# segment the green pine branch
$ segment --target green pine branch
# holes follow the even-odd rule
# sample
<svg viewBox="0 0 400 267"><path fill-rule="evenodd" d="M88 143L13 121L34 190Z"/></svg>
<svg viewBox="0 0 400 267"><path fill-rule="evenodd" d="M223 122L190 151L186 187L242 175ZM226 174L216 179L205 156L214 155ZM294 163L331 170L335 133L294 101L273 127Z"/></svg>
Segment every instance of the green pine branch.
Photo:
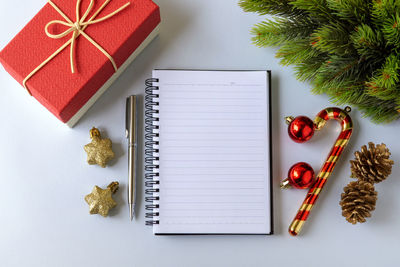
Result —
<svg viewBox="0 0 400 267"><path fill-rule="evenodd" d="M240 0L239 5L244 11L249 12L255 12L261 15L267 15L267 14L280 16L288 18L305 16L305 12L301 11L290 4L291 0Z"/></svg>
<svg viewBox="0 0 400 267"><path fill-rule="evenodd" d="M321 27L314 31L314 32L311 36L311 42L312 46L318 49L323 52L331 54L349 54L354 52L354 48L349 42L349 33L346 28L343 27L339 24L333 24L333 23Z"/></svg>
<svg viewBox="0 0 400 267"><path fill-rule="evenodd" d="M310 22L300 24L289 19L279 17L274 20L268 20L255 25L255 26L252 30L253 37L252 40L256 45L261 47L272 46L277 46L281 45L286 42L299 39L305 38L310 35L313 31L313 24Z"/></svg>
<svg viewBox="0 0 400 267"><path fill-rule="evenodd" d="M400 86L399 81L400 59L395 54L391 54L386 60L382 68L377 71L375 75L371 78L369 82L366 83L367 89L367 94L378 98L382 100L390 100L394 98L400 98Z"/></svg>
<svg viewBox="0 0 400 267"><path fill-rule="evenodd" d="M379 61L379 63L383 63L382 59L382 55L385 55L387 52L386 44L382 33L373 29L373 28L366 24L362 24L357 26L354 32L350 35L351 44L357 51L360 57L363 57L368 59L375 60Z"/></svg>
<svg viewBox="0 0 400 267"><path fill-rule="evenodd" d="M347 21L349 26L356 25L368 22L371 18L371 13L370 11L371 5L370 1L362 0L327 0L328 8L337 16L341 18L341 21Z"/></svg>
<svg viewBox="0 0 400 267"><path fill-rule="evenodd" d="M309 82L312 86L312 92L320 94L327 94L334 103L342 105L348 104L356 106L368 117L377 122L389 122L400 118L400 0L244 0L240 0L239 4L246 12L255 12L262 15L274 15L258 24L252 29L253 41L259 47L274 46L279 47L276 55L282 65L294 65L295 72L297 79Z"/></svg>

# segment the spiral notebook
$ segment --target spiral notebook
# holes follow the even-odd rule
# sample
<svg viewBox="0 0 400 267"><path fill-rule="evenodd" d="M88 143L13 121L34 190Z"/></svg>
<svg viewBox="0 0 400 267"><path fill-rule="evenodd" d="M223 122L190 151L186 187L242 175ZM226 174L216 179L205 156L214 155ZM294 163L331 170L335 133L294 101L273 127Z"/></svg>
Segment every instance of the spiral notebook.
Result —
<svg viewBox="0 0 400 267"><path fill-rule="evenodd" d="M157 235L170 234L272 234L273 230L272 224L271 137L270 71L234 71L154 70L151 79L146 80L145 110L146 120L146 195L147 224L153 226L153 233Z"/></svg>

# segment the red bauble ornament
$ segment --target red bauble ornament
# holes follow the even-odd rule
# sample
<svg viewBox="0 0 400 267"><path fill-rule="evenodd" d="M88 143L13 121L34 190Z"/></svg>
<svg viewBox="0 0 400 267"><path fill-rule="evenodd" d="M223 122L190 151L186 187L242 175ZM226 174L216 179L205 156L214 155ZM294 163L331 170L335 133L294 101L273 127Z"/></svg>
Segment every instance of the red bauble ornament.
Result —
<svg viewBox="0 0 400 267"><path fill-rule="evenodd" d="M312 167L308 164L304 162L300 162L295 164L289 169L288 176L288 178L283 181L282 180L281 187L283 188L287 188L291 186L296 187L294 188L304 189L309 187L314 183L315 179L314 171Z"/></svg>
<svg viewBox="0 0 400 267"><path fill-rule="evenodd" d="M299 116L295 118L291 117L287 117L286 120L289 125L288 129L288 133L291 139L296 142L298 143L302 143L307 141L313 136L314 132L314 125L313 121L309 118L304 116Z"/></svg>

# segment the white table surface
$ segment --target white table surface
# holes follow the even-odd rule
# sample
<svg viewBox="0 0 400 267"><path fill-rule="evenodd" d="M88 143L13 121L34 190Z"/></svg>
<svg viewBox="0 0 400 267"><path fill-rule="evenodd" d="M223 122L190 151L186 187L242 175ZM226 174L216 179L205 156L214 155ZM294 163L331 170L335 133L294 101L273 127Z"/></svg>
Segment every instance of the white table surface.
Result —
<svg viewBox="0 0 400 267"><path fill-rule="evenodd" d="M307 144L294 144L287 136L287 128L283 120L284 115L305 115L313 117L322 109L331 105L326 96L316 96L309 93L310 86L295 79L291 68L280 66L272 48L262 49L251 45L249 31L254 23L261 21L261 17L251 13L245 13L237 6L237 1L225 0L157 0L161 8L163 24L161 34L146 49L72 130L64 126L31 97L1 67L0 74L1 87L0 108L0 256L1 266L246 266L393 266L399 261L400 235L400 174L398 165L400 161L399 122L388 125L374 125L354 108L351 113L355 126L352 139L310 216L300 237L293 238L287 232L287 228L304 198L306 190L279 190L278 183L292 164L298 161L308 161L315 169L319 169L339 131L338 123L330 123ZM144 79L149 77L153 68L246 69L271 69L273 74L273 115L275 236L152 236L152 229L144 225L143 181L139 179L137 219L133 222L129 222L126 198L127 164L126 141L124 137L124 112L125 96L132 94L144 94ZM369 141L387 144L396 163L390 178L376 186L379 196L376 209L365 224L353 226L344 220L338 203L344 186L351 180L349 162L353 153ZM0 0L0 49L5 46L44 4L45 0ZM96 125L113 140L117 159L106 169L87 165L83 145L89 142L88 130ZM121 183L121 189L116 198L119 204L109 218L88 214L88 207L83 198L96 185L105 186L114 179Z"/></svg>

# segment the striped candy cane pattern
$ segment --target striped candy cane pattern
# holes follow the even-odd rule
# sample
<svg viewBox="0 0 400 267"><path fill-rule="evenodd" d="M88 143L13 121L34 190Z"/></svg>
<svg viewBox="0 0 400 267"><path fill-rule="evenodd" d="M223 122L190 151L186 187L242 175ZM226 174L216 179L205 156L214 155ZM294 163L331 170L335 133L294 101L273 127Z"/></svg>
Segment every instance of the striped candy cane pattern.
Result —
<svg viewBox="0 0 400 267"><path fill-rule="evenodd" d="M322 189L326 183L327 180L330 176L339 158L347 144L351 136L353 127L352 121L348 113L352 110L348 106L344 110L333 107L331 108L326 108L319 113L314 120L315 130L319 130L324 127L328 120L334 119L340 122L342 127L342 130L334 145L331 150L318 175L315 183L309 190L304 201L289 228L289 233L294 236L298 235L302 228L319 196Z"/></svg>

